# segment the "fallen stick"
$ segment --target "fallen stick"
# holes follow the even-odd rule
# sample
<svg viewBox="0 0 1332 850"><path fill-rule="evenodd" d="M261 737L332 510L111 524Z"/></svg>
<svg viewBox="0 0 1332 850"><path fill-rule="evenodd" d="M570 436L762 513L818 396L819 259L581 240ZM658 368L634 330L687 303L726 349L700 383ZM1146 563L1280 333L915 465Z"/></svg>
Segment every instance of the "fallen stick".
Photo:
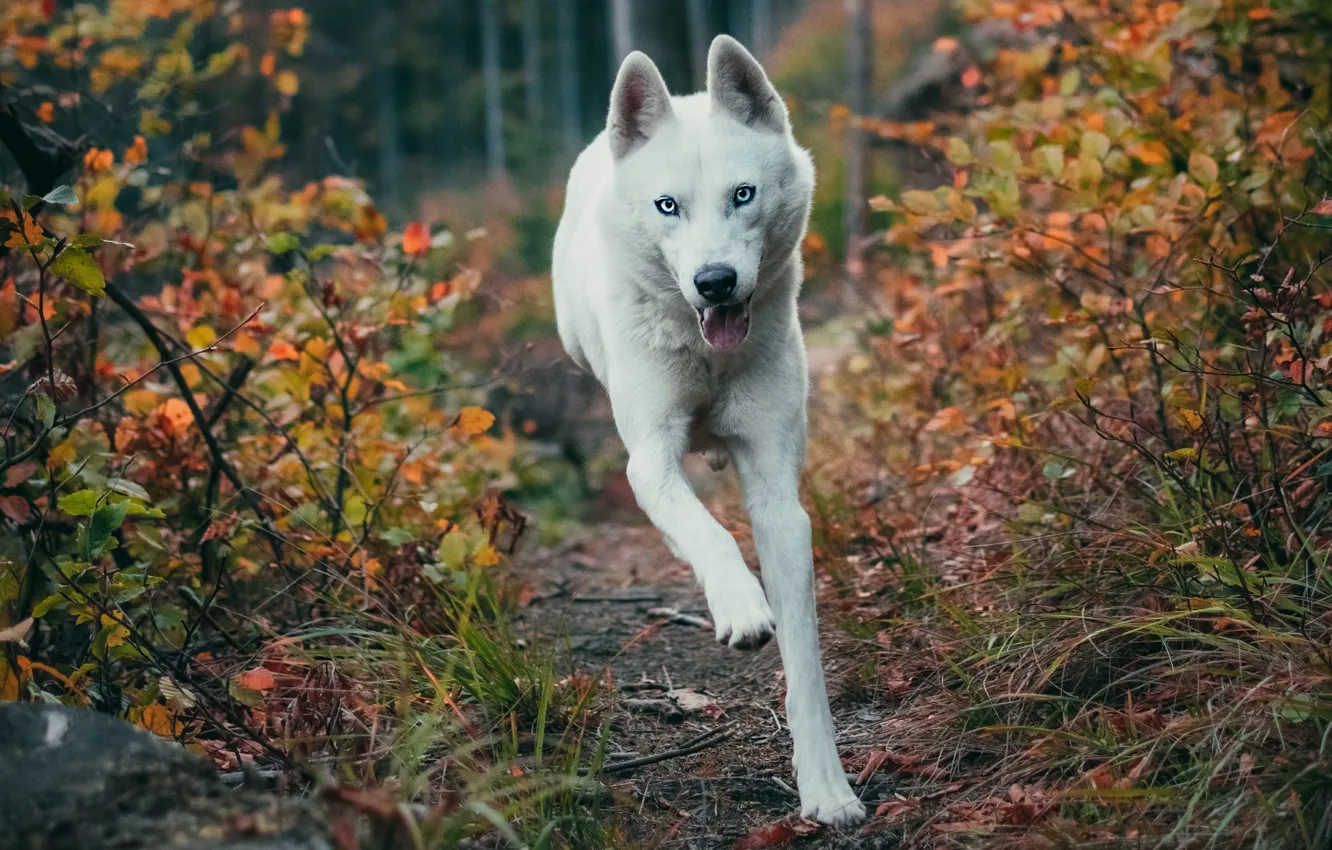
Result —
<svg viewBox="0 0 1332 850"><path fill-rule="evenodd" d="M714 627L713 623L704 617L683 613L674 608L663 607L648 609L647 614L651 616L663 617L670 623L694 626L706 630L712 630Z"/></svg>
<svg viewBox="0 0 1332 850"><path fill-rule="evenodd" d="M603 766L596 775L606 775L620 773L668 760L693 754L716 745L729 738L735 722L733 722L708 731L692 739L678 748L631 760ZM579 775L589 775L593 772L587 768L579 768Z"/></svg>
<svg viewBox="0 0 1332 850"><path fill-rule="evenodd" d="M643 592L631 592L617 595L611 594L591 594L577 595L572 598L574 603L593 603L597 602L624 603L660 601L662 597L661 593Z"/></svg>

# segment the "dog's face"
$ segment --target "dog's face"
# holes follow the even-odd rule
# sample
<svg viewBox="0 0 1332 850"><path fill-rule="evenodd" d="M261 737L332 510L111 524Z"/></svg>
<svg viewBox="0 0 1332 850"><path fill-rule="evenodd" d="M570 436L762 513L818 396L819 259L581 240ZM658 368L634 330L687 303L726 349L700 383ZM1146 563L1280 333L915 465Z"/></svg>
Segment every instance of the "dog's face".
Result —
<svg viewBox="0 0 1332 850"><path fill-rule="evenodd" d="M623 246L618 252L634 265L635 276L666 292L677 291L696 315L702 336L712 348L724 351L738 348L748 335L752 301L764 298L762 269L786 262L804 235L813 187L813 170L808 155L793 142L785 106L757 62L736 40L719 35L709 50L708 92L680 99L674 105L654 64L641 53L630 54L622 65L612 95L608 132L615 164L612 192L603 220Z"/></svg>

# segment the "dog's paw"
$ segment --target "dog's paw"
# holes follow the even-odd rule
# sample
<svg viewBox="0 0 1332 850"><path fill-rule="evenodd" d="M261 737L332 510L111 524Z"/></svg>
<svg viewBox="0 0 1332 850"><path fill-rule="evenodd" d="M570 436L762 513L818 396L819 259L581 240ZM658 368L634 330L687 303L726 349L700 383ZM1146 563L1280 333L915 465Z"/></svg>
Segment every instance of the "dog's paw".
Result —
<svg viewBox="0 0 1332 850"><path fill-rule="evenodd" d="M745 650L756 650L765 645L775 634L775 619L759 582L747 573L748 581L708 595L709 607L715 627L716 640L733 648Z"/></svg>
<svg viewBox="0 0 1332 850"><path fill-rule="evenodd" d="M836 827L849 827L859 824L865 819L866 811L864 804L854 793L844 777L840 774L835 778L799 783L802 817L815 820Z"/></svg>

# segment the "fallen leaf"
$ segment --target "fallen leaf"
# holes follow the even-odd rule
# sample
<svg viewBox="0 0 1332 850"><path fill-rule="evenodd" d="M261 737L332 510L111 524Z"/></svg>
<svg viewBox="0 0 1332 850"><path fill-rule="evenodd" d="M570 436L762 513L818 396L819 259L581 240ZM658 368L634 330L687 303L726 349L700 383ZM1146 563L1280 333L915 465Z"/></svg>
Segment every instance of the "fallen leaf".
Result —
<svg viewBox="0 0 1332 850"><path fill-rule="evenodd" d="M865 767L863 768L856 781L856 785L863 785L870 780L890 757L889 752L882 750L876 750L871 752Z"/></svg>
<svg viewBox="0 0 1332 850"><path fill-rule="evenodd" d="M175 724L167 708L159 704L154 703L145 708L139 720L139 724L146 730L163 737L173 737L175 730Z"/></svg>
<svg viewBox="0 0 1332 850"><path fill-rule="evenodd" d="M277 682L271 671L261 666L244 672L237 676L236 680L239 685L250 690L262 692L272 689Z"/></svg>
<svg viewBox="0 0 1332 850"><path fill-rule="evenodd" d="M761 826L737 840L732 846L732 850L761 850L767 848L783 846L794 842L799 835L789 823L782 821Z"/></svg>

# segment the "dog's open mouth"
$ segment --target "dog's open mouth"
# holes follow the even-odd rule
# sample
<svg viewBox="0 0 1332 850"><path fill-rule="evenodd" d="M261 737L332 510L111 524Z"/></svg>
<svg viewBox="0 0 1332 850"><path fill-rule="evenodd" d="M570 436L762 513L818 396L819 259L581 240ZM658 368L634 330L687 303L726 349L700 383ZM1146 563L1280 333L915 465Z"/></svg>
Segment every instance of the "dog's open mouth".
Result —
<svg viewBox="0 0 1332 850"><path fill-rule="evenodd" d="M697 310L702 334L705 340L714 348L721 351L733 350L742 344L748 335L750 319L750 298L743 301L725 305L710 306Z"/></svg>

